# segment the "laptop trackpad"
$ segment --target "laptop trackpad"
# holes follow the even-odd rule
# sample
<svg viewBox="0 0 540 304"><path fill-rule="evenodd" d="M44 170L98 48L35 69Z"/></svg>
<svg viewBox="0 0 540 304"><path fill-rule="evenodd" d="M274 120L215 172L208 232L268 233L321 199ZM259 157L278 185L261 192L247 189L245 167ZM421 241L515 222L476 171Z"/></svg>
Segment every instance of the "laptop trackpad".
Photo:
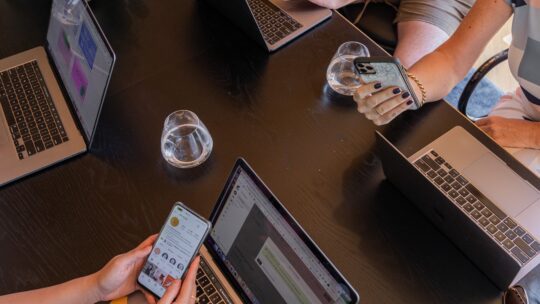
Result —
<svg viewBox="0 0 540 304"><path fill-rule="evenodd" d="M540 227L539 223L540 213L540 200L527 209L526 212L521 213L516 219L520 224L537 238L540 238Z"/></svg>
<svg viewBox="0 0 540 304"><path fill-rule="evenodd" d="M488 153L481 157L473 163L463 170L463 175L480 191L508 215L515 218L520 213L533 203L540 198L540 195L536 189L527 183L505 164L503 161Z"/></svg>

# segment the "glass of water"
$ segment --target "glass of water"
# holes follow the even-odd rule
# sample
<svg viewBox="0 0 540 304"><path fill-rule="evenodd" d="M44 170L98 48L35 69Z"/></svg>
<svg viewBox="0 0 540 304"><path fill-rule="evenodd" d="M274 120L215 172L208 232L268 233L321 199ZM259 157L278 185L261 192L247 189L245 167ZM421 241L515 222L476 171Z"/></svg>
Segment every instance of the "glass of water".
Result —
<svg viewBox="0 0 540 304"><path fill-rule="evenodd" d="M82 13L83 5L82 0L53 0L52 5L51 14L60 22L65 25L70 25L75 26L80 24L82 20Z"/></svg>
<svg viewBox="0 0 540 304"><path fill-rule="evenodd" d="M195 167L201 164L210 156L213 146L213 141L209 132L206 127L196 114L188 110L180 110L172 113L167 117L164 123L164 127L161 140L161 151L164 158L169 164L179 168L190 168Z"/></svg>
<svg viewBox="0 0 540 304"><path fill-rule="evenodd" d="M368 57L370 56L368 48L364 45L358 42L350 41L342 44L338 49L333 57L331 62L327 70L327 81L329 85L334 91L343 95L352 96L358 87L359 88L362 84L361 80L356 72L353 61L357 57Z"/></svg>

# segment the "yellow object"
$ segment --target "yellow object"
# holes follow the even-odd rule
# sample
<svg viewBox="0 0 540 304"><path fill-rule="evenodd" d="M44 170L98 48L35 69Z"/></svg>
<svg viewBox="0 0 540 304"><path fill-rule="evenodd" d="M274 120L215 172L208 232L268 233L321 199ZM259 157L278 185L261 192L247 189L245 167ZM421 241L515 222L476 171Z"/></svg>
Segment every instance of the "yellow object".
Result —
<svg viewBox="0 0 540 304"><path fill-rule="evenodd" d="M422 95L422 99L421 99L419 107L423 106L425 104L427 96L425 88L418 78L414 75L410 73L407 70L407 76L410 78L416 83L420 90Z"/></svg>
<svg viewBox="0 0 540 304"><path fill-rule="evenodd" d="M176 217L172 217L170 221L170 222L173 227L177 227L179 223L179 219Z"/></svg>
<svg viewBox="0 0 540 304"><path fill-rule="evenodd" d="M121 298L111 301L111 303L109 304L128 304L128 297L124 297L122 298Z"/></svg>

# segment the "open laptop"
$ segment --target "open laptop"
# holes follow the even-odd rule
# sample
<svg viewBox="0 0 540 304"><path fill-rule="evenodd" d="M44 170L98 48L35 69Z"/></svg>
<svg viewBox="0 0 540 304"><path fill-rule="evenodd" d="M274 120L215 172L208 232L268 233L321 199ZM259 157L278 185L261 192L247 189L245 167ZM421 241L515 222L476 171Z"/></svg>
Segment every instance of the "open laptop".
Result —
<svg viewBox="0 0 540 304"><path fill-rule="evenodd" d="M198 303L341 303L359 303L359 297L357 293L296 221L243 159L238 159L211 214L212 229L201 250L201 262L197 276L197 291ZM131 296L127 303L147 303L139 296ZM160 273L168 273L164 268ZM149 276L150 280L157 280Z"/></svg>
<svg viewBox="0 0 540 304"><path fill-rule="evenodd" d="M515 283L540 263L540 191L517 174L511 168L471 134L458 125L407 158L381 134L377 131L377 143L385 174L389 180L407 196L500 288L505 289Z"/></svg>
<svg viewBox="0 0 540 304"><path fill-rule="evenodd" d="M206 0L208 1L253 39L269 51L273 51L278 49L315 26L327 19L332 15L331 10L320 7L306 0Z"/></svg>
<svg viewBox="0 0 540 304"><path fill-rule="evenodd" d="M80 21L66 24L63 19L51 14L47 35L47 49L39 47L0 60L0 186L4 184L86 151L92 142L102 105L115 61L115 56L111 48L86 2L79 1ZM53 72L60 76L62 86L69 96L69 105L65 99Z"/></svg>

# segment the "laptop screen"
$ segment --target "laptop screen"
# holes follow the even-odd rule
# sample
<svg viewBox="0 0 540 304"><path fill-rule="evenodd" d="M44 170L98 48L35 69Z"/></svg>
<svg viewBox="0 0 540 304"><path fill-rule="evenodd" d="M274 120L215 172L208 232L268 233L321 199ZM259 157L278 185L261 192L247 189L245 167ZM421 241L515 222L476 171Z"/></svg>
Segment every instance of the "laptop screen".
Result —
<svg viewBox="0 0 540 304"><path fill-rule="evenodd" d="M237 165L230 180L218 214L213 217L214 226L210 234L210 248L227 269L230 277L234 278L236 285L242 289L244 296L254 303L355 303L357 296L319 250L313 250L314 245L304 232L280 204L262 184L243 167Z"/></svg>
<svg viewBox="0 0 540 304"><path fill-rule="evenodd" d="M72 10L73 18L62 18L59 12L52 12L47 35L48 49L78 117L87 139L91 142L93 138L95 127L97 123L102 104L115 60L114 54L96 22L89 8L84 0L70 2L76 3ZM69 2L55 0L55 2Z"/></svg>

